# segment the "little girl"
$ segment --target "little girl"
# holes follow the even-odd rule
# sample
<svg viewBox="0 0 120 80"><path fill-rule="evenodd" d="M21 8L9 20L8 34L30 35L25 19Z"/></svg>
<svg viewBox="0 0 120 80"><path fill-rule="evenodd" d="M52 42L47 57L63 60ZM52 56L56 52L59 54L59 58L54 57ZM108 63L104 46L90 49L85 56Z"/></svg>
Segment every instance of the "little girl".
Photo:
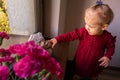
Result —
<svg viewBox="0 0 120 80"><path fill-rule="evenodd" d="M84 18L86 23L84 27L77 29L76 29L71 32L66 33L51 39L49 42L52 43L52 47L53 47L57 44L61 42L69 42L75 40L79 40L78 48L77 49L74 60L75 62L75 70L76 68L75 74L76 74L81 78L78 80L97 80L98 78L99 72L100 74L103 69L103 68L108 66L115 49L115 39L111 34L111 33L106 30L108 27L108 26L112 21L114 16L113 12L110 7L106 4L104 4L101 2L96 2L98 3L86 9L85 13L85 17Z"/></svg>

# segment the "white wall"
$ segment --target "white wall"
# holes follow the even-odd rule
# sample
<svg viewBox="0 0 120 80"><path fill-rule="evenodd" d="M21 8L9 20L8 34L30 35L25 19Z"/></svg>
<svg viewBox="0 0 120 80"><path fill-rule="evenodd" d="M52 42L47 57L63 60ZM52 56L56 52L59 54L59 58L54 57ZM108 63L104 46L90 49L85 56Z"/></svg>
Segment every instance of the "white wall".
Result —
<svg viewBox="0 0 120 80"><path fill-rule="evenodd" d="M115 15L114 19L112 23L109 27L108 30L115 36L117 36L116 41L116 48L115 53L112 60L110 65L113 66L115 66L120 67L120 61L119 63L120 59L120 21L119 23L120 19L120 15L119 17L120 12L119 8L120 6L119 2L120 4L120 0L116 0L112 1L114 0L111 0L107 1L109 0L104 0L104 2L109 4L113 11Z"/></svg>
<svg viewBox="0 0 120 80"><path fill-rule="evenodd" d="M36 15L35 10L35 1L33 0L6 0L7 7L9 20L10 22L10 26L12 34L17 34L26 35L34 33L36 31L35 28L35 13Z"/></svg>

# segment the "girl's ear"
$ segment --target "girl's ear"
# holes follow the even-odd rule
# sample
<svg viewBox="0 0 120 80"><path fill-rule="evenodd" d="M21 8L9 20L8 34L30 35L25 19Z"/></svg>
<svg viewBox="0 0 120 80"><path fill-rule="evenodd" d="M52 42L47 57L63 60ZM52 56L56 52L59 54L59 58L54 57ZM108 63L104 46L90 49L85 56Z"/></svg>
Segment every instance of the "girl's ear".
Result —
<svg viewBox="0 0 120 80"><path fill-rule="evenodd" d="M108 28L108 24L103 24L102 26L102 30L106 30Z"/></svg>

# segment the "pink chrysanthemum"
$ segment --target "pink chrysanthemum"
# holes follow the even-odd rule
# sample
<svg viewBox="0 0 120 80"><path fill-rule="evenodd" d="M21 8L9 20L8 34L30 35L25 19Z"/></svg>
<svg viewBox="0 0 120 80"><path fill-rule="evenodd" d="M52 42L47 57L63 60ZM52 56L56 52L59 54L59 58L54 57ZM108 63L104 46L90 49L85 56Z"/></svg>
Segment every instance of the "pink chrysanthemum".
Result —
<svg viewBox="0 0 120 80"><path fill-rule="evenodd" d="M48 52L40 46L35 44L33 41L28 41L30 42L27 42L23 44L16 44L10 47L9 49L12 54L13 52L19 55L19 56L23 56L22 57L14 66L14 70L16 75L22 78L27 77L28 77L32 76L38 72L39 72L43 69L45 69L53 74L55 74L60 77L63 73L62 69L61 69L60 65L54 58L50 56ZM33 65L35 66L30 66Z"/></svg>
<svg viewBox="0 0 120 80"><path fill-rule="evenodd" d="M14 69L15 74L21 78L30 77L32 76L43 69L42 65L43 67L43 63L41 62L40 62L34 58L33 58L29 56L25 56L25 57L21 59L16 63L15 64L13 69Z"/></svg>
<svg viewBox="0 0 120 80"><path fill-rule="evenodd" d="M15 62L15 59L13 57L7 56L2 57L0 59L0 63L5 62Z"/></svg>
<svg viewBox="0 0 120 80"><path fill-rule="evenodd" d="M60 65L54 58L50 57L50 58L44 60L45 62L44 63L46 64L45 69L53 74L55 74L59 77L62 77L63 75L63 70L62 70Z"/></svg>
<svg viewBox="0 0 120 80"><path fill-rule="evenodd" d="M8 56L12 54L10 53L9 50L2 48L0 50L0 55L3 56Z"/></svg>
<svg viewBox="0 0 120 80"><path fill-rule="evenodd" d="M7 80L9 75L9 68L5 66L0 66L0 80Z"/></svg>
<svg viewBox="0 0 120 80"><path fill-rule="evenodd" d="M4 32L0 32L0 37L3 38L9 39L9 35Z"/></svg>

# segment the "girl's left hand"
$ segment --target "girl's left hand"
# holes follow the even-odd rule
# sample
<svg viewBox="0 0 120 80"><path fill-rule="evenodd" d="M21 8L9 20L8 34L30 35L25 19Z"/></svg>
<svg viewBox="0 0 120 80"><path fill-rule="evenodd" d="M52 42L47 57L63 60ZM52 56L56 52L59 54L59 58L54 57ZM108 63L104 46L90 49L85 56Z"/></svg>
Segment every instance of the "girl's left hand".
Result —
<svg viewBox="0 0 120 80"><path fill-rule="evenodd" d="M107 57L105 56L101 58L97 61L102 62L98 65L105 67L105 68L109 65L110 59Z"/></svg>

